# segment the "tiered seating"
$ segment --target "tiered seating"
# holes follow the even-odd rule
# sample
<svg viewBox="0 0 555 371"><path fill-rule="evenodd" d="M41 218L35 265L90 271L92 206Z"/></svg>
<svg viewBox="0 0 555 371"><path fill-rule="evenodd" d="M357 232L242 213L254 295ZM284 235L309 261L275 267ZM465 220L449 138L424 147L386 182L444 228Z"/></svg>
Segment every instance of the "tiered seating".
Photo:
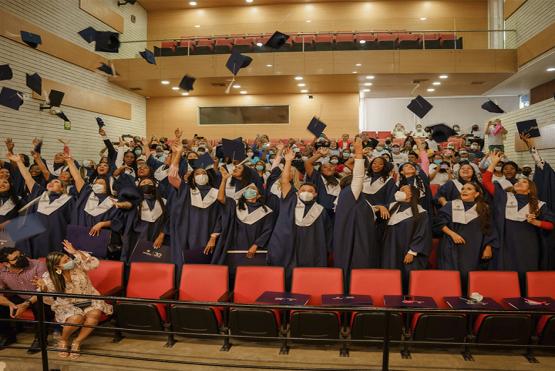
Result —
<svg viewBox="0 0 555 371"><path fill-rule="evenodd" d="M224 38L219 38L215 40L214 47L214 52L219 54L223 54L230 53L232 48L233 48L234 43L232 39Z"/></svg>
<svg viewBox="0 0 555 371"><path fill-rule="evenodd" d="M335 39L333 34L319 34L315 36L314 43L314 47L316 51L328 51L333 49Z"/></svg>
<svg viewBox="0 0 555 371"><path fill-rule="evenodd" d="M548 297L555 298L555 271L544 271L540 272L527 272L526 276L527 284L527 297ZM539 343L543 345L555 345L555 316L545 315L539 317L536 329L536 335L539 339Z"/></svg>
<svg viewBox="0 0 555 371"><path fill-rule="evenodd" d="M350 33L348 34L337 34L335 37L335 49L338 50L351 50L355 49L355 38L354 34Z"/></svg>

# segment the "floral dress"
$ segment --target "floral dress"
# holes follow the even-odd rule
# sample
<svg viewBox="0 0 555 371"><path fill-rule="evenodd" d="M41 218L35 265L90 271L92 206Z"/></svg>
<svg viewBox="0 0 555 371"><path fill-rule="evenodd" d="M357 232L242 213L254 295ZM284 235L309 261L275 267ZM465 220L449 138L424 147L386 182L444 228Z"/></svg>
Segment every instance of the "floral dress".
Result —
<svg viewBox="0 0 555 371"><path fill-rule="evenodd" d="M81 259L80 254L76 255L74 260L76 265L71 271L71 282L66 281L65 293L70 294L95 295L101 295L93 286L91 281L86 272L93 269L97 268L99 264L99 260L87 253L80 251L86 259ZM92 300L92 304L88 307L83 309L77 307L73 304L87 300L80 298L59 298L45 297L45 303L50 305L55 314L56 321L63 324L70 317L77 315L83 316L90 311L97 309L108 315L112 314L112 306L101 300ZM48 272L45 272L42 277L46 285L49 292L55 292L56 290Z"/></svg>

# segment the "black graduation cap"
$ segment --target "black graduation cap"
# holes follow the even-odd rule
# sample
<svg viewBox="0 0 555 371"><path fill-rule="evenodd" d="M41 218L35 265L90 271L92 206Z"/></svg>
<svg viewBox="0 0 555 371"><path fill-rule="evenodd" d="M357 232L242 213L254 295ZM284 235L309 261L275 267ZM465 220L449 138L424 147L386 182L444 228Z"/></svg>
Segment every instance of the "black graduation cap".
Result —
<svg viewBox="0 0 555 371"><path fill-rule="evenodd" d="M20 32L22 40L22 41L26 43L28 45L33 48L37 48L38 45L42 43L42 40L40 35L29 32L23 31Z"/></svg>
<svg viewBox="0 0 555 371"><path fill-rule="evenodd" d="M232 159L233 160L243 161L246 158L245 147L242 141L226 139L224 138L222 141L222 148L224 156Z"/></svg>
<svg viewBox="0 0 555 371"><path fill-rule="evenodd" d="M128 201L133 203L133 202L141 200L142 196L137 187L125 187L119 191L118 192L118 201L123 202Z"/></svg>
<svg viewBox="0 0 555 371"><path fill-rule="evenodd" d="M83 39L89 43L90 43L96 40L96 30L92 27L88 27L84 29L78 32L78 33Z"/></svg>
<svg viewBox="0 0 555 371"><path fill-rule="evenodd" d="M99 129L105 126L105 124L102 118L100 117L96 117L96 121L99 128Z"/></svg>
<svg viewBox="0 0 555 371"><path fill-rule="evenodd" d="M143 59L144 59L150 64L156 64L156 61L155 56L153 52L147 49L143 50L145 51L139 52L139 53Z"/></svg>
<svg viewBox="0 0 555 371"><path fill-rule="evenodd" d="M278 31L276 31L270 38L266 43L265 46L278 50L279 49L283 46L290 37L290 36L285 34Z"/></svg>
<svg viewBox="0 0 555 371"><path fill-rule="evenodd" d="M445 142L447 141L449 137L456 135L456 132L450 127L444 124L436 124L428 127L431 129L432 135L432 139L438 143Z"/></svg>
<svg viewBox="0 0 555 371"><path fill-rule="evenodd" d="M193 85L196 80L197 79L188 75L185 75L182 79L179 85L180 88L186 91L190 91L193 90Z"/></svg>
<svg viewBox="0 0 555 371"><path fill-rule="evenodd" d="M368 143L367 147L376 148L376 147L379 143L379 141L377 139L373 138L368 138L369 143Z"/></svg>
<svg viewBox="0 0 555 371"><path fill-rule="evenodd" d="M69 118L67 117L63 111L61 111L56 113L56 116L64 120L64 122L70 122Z"/></svg>
<svg viewBox="0 0 555 371"><path fill-rule="evenodd" d="M50 107L60 107L65 93L60 91L54 90L52 89L49 94L48 100Z"/></svg>
<svg viewBox="0 0 555 371"><path fill-rule="evenodd" d="M319 138L325 129L326 128L326 124L321 121L317 118L313 117L310 122L307 128L311 133L315 135L316 138Z"/></svg>
<svg viewBox="0 0 555 371"><path fill-rule="evenodd" d="M13 75L12 69L10 68L9 64L4 64L6 65L0 65L0 81L3 80L8 80L12 79Z"/></svg>
<svg viewBox="0 0 555 371"><path fill-rule="evenodd" d="M39 216L36 214L27 214L13 219L5 226L5 230L13 241L21 241L40 234L46 231L45 227L42 223Z"/></svg>
<svg viewBox="0 0 555 371"><path fill-rule="evenodd" d="M226 66L233 75L237 75L240 69L248 67L252 61L251 57L243 55L235 49L233 49L231 54L226 64Z"/></svg>
<svg viewBox="0 0 555 371"><path fill-rule="evenodd" d="M495 103L491 100L488 100L488 101L482 104L481 107L483 109L491 113L504 113L504 110L502 109Z"/></svg>
<svg viewBox="0 0 555 371"><path fill-rule="evenodd" d="M193 161L192 168L196 169L200 168L205 169L213 168L214 164L214 159L213 161L212 157L206 152L197 159Z"/></svg>
<svg viewBox="0 0 555 371"><path fill-rule="evenodd" d="M527 120L518 122L516 123L517 129L520 134L525 136L529 136L531 138L535 137L539 137L541 136L538 125L536 119L530 119L532 120Z"/></svg>
<svg viewBox="0 0 555 371"><path fill-rule="evenodd" d="M95 38L96 42L95 47L95 51L114 53L118 53L119 51L120 43L119 38L119 34L115 32L107 31L95 31Z"/></svg>
<svg viewBox="0 0 555 371"><path fill-rule="evenodd" d="M28 87L38 95L42 95L42 79L40 75L38 73L34 73L33 75L26 74L26 86Z"/></svg>
<svg viewBox="0 0 555 371"><path fill-rule="evenodd" d="M42 145L43 145L43 141L41 138L36 144L33 149L33 151L37 153L41 153Z"/></svg>
<svg viewBox="0 0 555 371"><path fill-rule="evenodd" d="M16 110L19 110L19 107L23 104L23 100L22 93L18 91L11 89L7 87L3 87L0 93L0 105Z"/></svg>
<svg viewBox="0 0 555 371"><path fill-rule="evenodd" d="M419 94L416 98L412 99L407 108L421 119L433 108L433 105L431 104L425 99L421 96Z"/></svg>
<svg viewBox="0 0 555 371"><path fill-rule="evenodd" d="M113 75L115 75L112 67L109 65L105 63L101 63L101 66L97 68L99 70L109 75L115 76Z"/></svg>

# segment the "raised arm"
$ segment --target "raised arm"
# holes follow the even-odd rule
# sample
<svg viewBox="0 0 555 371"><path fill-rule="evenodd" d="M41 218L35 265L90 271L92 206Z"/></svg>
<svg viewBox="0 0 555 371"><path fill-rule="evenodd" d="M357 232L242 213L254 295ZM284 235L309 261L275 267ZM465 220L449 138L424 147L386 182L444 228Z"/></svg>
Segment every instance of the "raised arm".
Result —
<svg viewBox="0 0 555 371"><path fill-rule="evenodd" d="M425 175L429 175L429 160L427 152L425 148L425 144L426 142L420 138L415 138L419 151L420 163L422 170L427 174Z"/></svg>
<svg viewBox="0 0 555 371"><path fill-rule="evenodd" d="M490 160L490 164L489 164L488 168L484 174L482 179L484 188L492 195L495 193L495 187L492 181L493 172L498 163L501 162L502 152L492 152L489 156Z"/></svg>
<svg viewBox="0 0 555 371"><path fill-rule="evenodd" d="M292 187L290 181L292 161L295 157L295 153L289 148L284 151L285 164L280 180L282 198L286 197L290 191Z"/></svg>
<svg viewBox="0 0 555 371"><path fill-rule="evenodd" d="M115 148L112 143L107 136L105 130L102 128L99 129L99 134L101 137L108 151L108 159L110 163L115 164L116 159L117 155L117 152Z"/></svg>
<svg viewBox="0 0 555 371"><path fill-rule="evenodd" d="M37 152L32 151L31 154L35 162L39 168L45 180L48 181L50 180L51 174L47 167L42 159L41 154Z"/></svg>
<svg viewBox="0 0 555 371"><path fill-rule="evenodd" d="M360 138L356 138L354 144L354 149L355 157L354 162L353 175L351 185L351 189L353 193L355 199L359 200L358 199L362 191L364 179L364 158L362 142Z"/></svg>
<svg viewBox="0 0 555 371"><path fill-rule="evenodd" d="M223 204L225 204L226 198L226 194L225 190L226 190L227 181L231 176L224 166L220 167L221 178L222 178L219 186L218 195L218 201Z"/></svg>
<svg viewBox="0 0 555 371"><path fill-rule="evenodd" d="M526 136L521 134L520 136L521 140L525 143L535 162L536 166L538 166L542 170L545 164L545 161L542 159L537 150L534 146L531 138L527 134Z"/></svg>
<svg viewBox="0 0 555 371"><path fill-rule="evenodd" d="M31 193L33 188L36 183L29 171L25 166L22 161L19 155L15 154L9 154L8 157L10 161L16 164L22 176L29 191Z"/></svg>
<svg viewBox="0 0 555 371"><path fill-rule="evenodd" d="M78 193L80 193L85 184L85 182L79 170L76 166L74 161L72 157L69 155L64 154L64 159L74 180L76 189Z"/></svg>
<svg viewBox="0 0 555 371"><path fill-rule="evenodd" d="M277 151L274 159L272 163L271 170L272 170L277 167L278 167L281 162L281 160L283 153L284 147L283 143L279 143L276 148L277 148Z"/></svg>
<svg viewBox="0 0 555 371"><path fill-rule="evenodd" d="M322 147L321 146L318 150L314 152L313 156L306 160L305 165L305 170L307 177L311 177L313 173L314 169L314 164L317 160L326 155L329 154L329 149Z"/></svg>
<svg viewBox="0 0 555 371"><path fill-rule="evenodd" d="M168 174L168 181L174 188L178 189L181 185L182 180L179 174L179 165L181 157L181 154L183 150L183 146L180 140L176 140L172 145L171 163Z"/></svg>

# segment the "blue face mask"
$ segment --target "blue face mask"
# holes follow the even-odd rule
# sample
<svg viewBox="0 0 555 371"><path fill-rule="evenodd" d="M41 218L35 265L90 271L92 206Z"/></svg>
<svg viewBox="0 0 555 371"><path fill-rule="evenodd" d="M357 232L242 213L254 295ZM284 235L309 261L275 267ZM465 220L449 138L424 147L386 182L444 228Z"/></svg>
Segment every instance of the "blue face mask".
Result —
<svg viewBox="0 0 555 371"><path fill-rule="evenodd" d="M69 260L69 261L62 265L62 269L65 270L70 270L74 269L75 265L75 264L74 260Z"/></svg>
<svg viewBox="0 0 555 371"><path fill-rule="evenodd" d="M248 200L251 199L256 198L257 196L257 191L251 188L247 188L243 193L243 197Z"/></svg>
<svg viewBox="0 0 555 371"><path fill-rule="evenodd" d="M440 158L439 160L437 159L433 161L435 162L434 163L438 165L441 164L442 160Z"/></svg>
<svg viewBox="0 0 555 371"><path fill-rule="evenodd" d="M266 168L262 165L257 165L256 168L257 169L255 170L262 171Z"/></svg>

